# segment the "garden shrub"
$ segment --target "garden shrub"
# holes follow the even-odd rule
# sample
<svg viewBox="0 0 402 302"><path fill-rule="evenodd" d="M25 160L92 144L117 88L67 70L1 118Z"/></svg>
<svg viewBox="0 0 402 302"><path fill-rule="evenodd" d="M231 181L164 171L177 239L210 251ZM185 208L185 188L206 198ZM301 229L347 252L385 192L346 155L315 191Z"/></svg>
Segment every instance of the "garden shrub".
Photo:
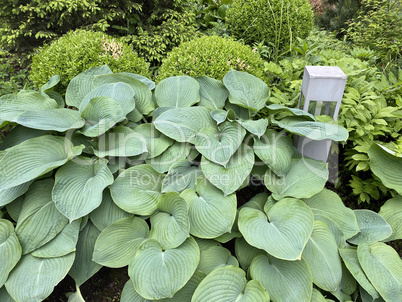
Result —
<svg viewBox="0 0 402 302"><path fill-rule="evenodd" d="M169 77L157 85L147 78L131 73L114 73L105 65L84 71L71 81L63 98L53 90L60 77L55 76L37 91L30 90L0 97L0 119L18 124L0 145L0 257L3 261L0 267L0 301L43 301L68 273L78 286L73 299L83 300L78 288L104 266L115 268L128 266L129 279L122 291L121 302L165 300L203 302L240 300L305 302L322 301L329 295L345 302L360 297L382 298L387 301L400 301L401 261L396 251L384 242L402 238L399 220L401 216L400 195L386 204L379 214L366 210L352 210L345 207L337 193L324 188L328 175L328 164L301 156L293 147L291 134L345 141L348 136L347 130L339 126L322 123L306 112L270 103L268 85L248 73L232 70L223 77L223 82L205 76L195 79L188 76ZM259 185L260 194L241 198L242 187ZM381 156L370 154L374 171L382 166ZM393 178L383 182L401 192L401 184ZM399 168L391 178L400 176L401 158L393 158ZM269 112L266 118L258 118L258 112L264 108ZM263 182L258 182L251 176L259 177Z"/></svg>
<svg viewBox="0 0 402 302"><path fill-rule="evenodd" d="M258 54L253 52L250 47L234 40L217 36L204 36L181 44L180 46L172 50L164 61L159 69L156 81L160 81L170 76L183 75L188 75L194 77L205 75L221 80L226 73L232 69L248 72L260 78L264 78L263 68L264 62Z"/></svg>
<svg viewBox="0 0 402 302"><path fill-rule="evenodd" d="M128 44L118 39L113 38L102 33L83 30L77 30L68 33L49 45L42 46L33 57L32 62L30 78L37 88L48 81L50 77L56 74L60 76L60 87L61 91L65 89L72 78L83 71L91 67L106 64L115 72L135 72L146 76L150 76L149 65L144 59L139 57Z"/></svg>
<svg viewBox="0 0 402 302"><path fill-rule="evenodd" d="M246 0L238 1L234 0L226 14L226 22L231 35L237 39L241 39L247 44L251 45L256 42L264 41L267 44L274 46L275 50L278 54L292 46L297 37L305 38L308 35L313 25L313 14L311 6L308 0Z"/></svg>
<svg viewBox="0 0 402 302"><path fill-rule="evenodd" d="M383 67L388 67L389 63L397 65L402 69L402 60L401 56L402 42L402 9L400 1L390 0L362 0L362 6L358 13L356 18L350 21L345 31L349 39L356 45L370 48L378 53L382 58Z"/></svg>

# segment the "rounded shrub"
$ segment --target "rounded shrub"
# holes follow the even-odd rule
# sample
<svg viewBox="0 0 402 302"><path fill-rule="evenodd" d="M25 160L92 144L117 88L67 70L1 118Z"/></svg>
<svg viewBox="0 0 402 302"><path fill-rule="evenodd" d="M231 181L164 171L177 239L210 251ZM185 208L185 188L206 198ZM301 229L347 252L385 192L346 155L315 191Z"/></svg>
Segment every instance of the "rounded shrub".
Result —
<svg viewBox="0 0 402 302"><path fill-rule="evenodd" d="M159 69L158 75L156 80L160 81L170 76L187 75L194 77L205 75L217 79L222 80L225 74L232 69L240 71L245 71L258 77L264 80L264 62L258 53L254 52L251 47L230 39L217 36L203 36L184 43L172 50L164 61Z"/></svg>
<svg viewBox="0 0 402 302"><path fill-rule="evenodd" d="M151 76L148 63L142 58L138 57L137 53L133 51L132 47L118 39L113 38L100 32L87 31L83 30L76 30L68 33L49 45L45 45L39 49L32 59L31 73L30 78L34 85L38 87L45 83L54 75L59 75L61 79L59 89L63 91L72 78L87 69L96 66L107 64L113 72L130 72L140 74L147 77Z"/></svg>
<svg viewBox="0 0 402 302"><path fill-rule="evenodd" d="M293 41L298 37L304 38L308 35L313 25L313 12L310 4L308 0L235 0L226 14L226 22L231 35L238 39L242 39L246 44L250 44L263 41L268 44L273 44L276 50L284 49Z"/></svg>

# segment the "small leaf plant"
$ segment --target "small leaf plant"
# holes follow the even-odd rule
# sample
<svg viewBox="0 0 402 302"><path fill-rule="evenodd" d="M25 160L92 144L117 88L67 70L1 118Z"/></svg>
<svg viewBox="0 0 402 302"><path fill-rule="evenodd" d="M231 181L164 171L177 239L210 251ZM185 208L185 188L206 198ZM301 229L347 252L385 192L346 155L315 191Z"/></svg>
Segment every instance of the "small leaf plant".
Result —
<svg viewBox="0 0 402 302"><path fill-rule="evenodd" d="M328 177L327 164L302 156L293 146L291 135L301 135L315 140L326 139L345 141L349 135L345 128L319 122L309 113L268 102L270 90L263 81L247 73L232 70L220 81L204 76L196 78L181 76L167 78L158 84L140 75L129 73L113 73L106 65L88 69L71 80L63 97L54 90L60 78L55 76L37 91L29 90L0 97L0 123L14 126L0 145L0 301L42 301L51 294L55 286L68 274L76 281L77 292L69 298L83 301L79 288L103 266L113 268L128 267L129 280L124 287L120 301L206 301L276 301L280 302L347 301L359 297L363 301L402 301L401 293L402 265L397 252L383 242L402 238L399 220L401 213L400 200L388 201L379 214L365 210L352 210L344 206L339 196L324 187ZM239 193L251 191L259 183L259 193L247 197ZM257 113L263 109L270 113L265 118L258 118ZM376 148L373 152L373 172L375 168Z"/></svg>

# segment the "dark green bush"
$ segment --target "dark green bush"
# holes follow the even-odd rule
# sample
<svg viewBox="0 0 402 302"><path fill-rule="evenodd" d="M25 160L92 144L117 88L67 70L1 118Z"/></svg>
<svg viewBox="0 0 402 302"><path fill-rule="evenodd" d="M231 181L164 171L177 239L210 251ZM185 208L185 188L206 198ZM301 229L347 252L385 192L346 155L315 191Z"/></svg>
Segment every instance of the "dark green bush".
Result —
<svg viewBox="0 0 402 302"><path fill-rule="evenodd" d="M236 0L232 5L226 14L226 21L231 34L237 38L244 40L246 44L252 44L263 40L268 44L273 44L277 52L284 49L293 43L297 37L306 37L312 28L313 22L313 13L308 0Z"/></svg>
<svg viewBox="0 0 402 302"><path fill-rule="evenodd" d="M102 33L82 30L77 30L67 34L50 44L39 49L37 53L33 56L30 79L33 81L34 85L39 87L48 81L50 77L56 74L61 77L60 88L65 89L68 83L74 76L91 67L106 64L115 72L128 72L137 73L148 77L150 76L149 65L133 51L132 47L118 39L115 39Z"/></svg>
<svg viewBox="0 0 402 302"><path fill-rule="evenodd" d="M160 67L157 79L159 81L170 76L183 75L188 75L194 77L205 75L221 80L226 73L232 69L241 71L245 71L258 77L264 78L263 68L264 62L258 54L253 52L250 47L234 40L216 36L204 36L184 43L170 52Z"/></svg>

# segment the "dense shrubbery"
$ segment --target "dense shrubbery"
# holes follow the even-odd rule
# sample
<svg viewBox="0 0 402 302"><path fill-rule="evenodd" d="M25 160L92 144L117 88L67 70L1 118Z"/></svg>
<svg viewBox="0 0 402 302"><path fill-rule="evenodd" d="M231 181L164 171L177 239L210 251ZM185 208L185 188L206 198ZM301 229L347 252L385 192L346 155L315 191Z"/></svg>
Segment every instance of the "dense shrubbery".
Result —
<svg viewBox="0 0 402 302"><path fill-rule="evenodd" d="M36 87L43 85L55 74L59 75L61 79L59 89L63 91L72 78L83 71L91 67L107 64L115 72L132 72L150 76L149 65L133 51L132 47L119 39L115 39L102 33L82 30L77 30L67 34L50 44L40 48L33 57L30 78Z"/></svg>
<svg viewBox="0 0 402 302"><path fill-rule="evenodd" d="M245 71L258 77L263 78L263 70L264 62L258 54L253 52L250 47L232 39L215 36L204 36L182 44L170 52L159 69L157 80L159 81L169 76L184 75L188 75L194 77L205 75L221 80L226 73L232 69L241 71Z"/></svg>
<svg viewBox="0 0 402 302"><path fill-rule="evenodd" d="M277 53L287 49L296 41L296 37L305 38L309 33L313 24L313 13L308 0L253 0L237 1L235 0L229 9L226 14L226 22L231 34L237 38L244 40L246 44L251 44L263 41L267 44L272 45Z"/></svg>

